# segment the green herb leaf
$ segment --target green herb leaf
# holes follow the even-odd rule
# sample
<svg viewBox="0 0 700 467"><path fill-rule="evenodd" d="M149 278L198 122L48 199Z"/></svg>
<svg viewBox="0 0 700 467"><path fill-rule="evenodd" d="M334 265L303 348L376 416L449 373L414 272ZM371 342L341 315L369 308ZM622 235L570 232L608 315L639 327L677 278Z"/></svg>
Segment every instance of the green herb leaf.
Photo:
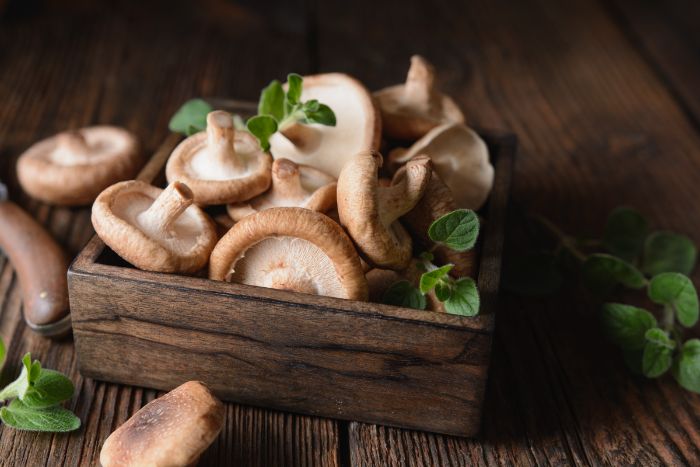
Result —
<svg viewBox="0 0 700 467"><path fill-rule="evenodd" d="M293 73L289 73L287 79L287 91L286 98L289 104L293 106L299 103L301 97L303 85L303 78L299 74Z"/></svg>
<svg viewBox="0 0 700 467"><path fill-rule="evenodd" d="M648 234L648 224L646 220L640 213L633 209L624 207L621 207L614 210L609 216L605 230L603 240L604 247L612 254L632 263L638 259L642 251L644 241Z"/></svg>
<svg viewBox="0 0 700 467"><path fill-rule="evenodd" d="M480 300L476 284L473 279L467 277L458 279L454 284L452 288L452 293L449 299L444 302L445 309L448 313L465 316L476 316L479 312L480 304Z"/></svg>
<svg viewBox="0 0 700 467"><path fill-rule="evenodd" d="M33 385L21 399L26 406L36 408L44 408L56 405L72 397L74 390L74 386L70 379L61 373L53 370L42 369L40 375Z"/></svg>
<svg viewBox="0 0 700 467"><path fill-rule="evenodd" d="M628 305L616 303L607 303L603 306L602 317L602 324L605 332L610 340L621 348L628 350L638 350L643 348L646 343L645 335L648 330L657 326L657 322L654 316L646 310Z"/></svg>
<svg viewBox="0 0 700 467"><path fill-rule="evenodd" d="M561 286L564 281L560 270L558 257L552 253L540 252L534 252L515 258L505 264L503 279L503 288L519 295L530 296L546 296L555 293Z"/></svg>
<svg viewBox="0 0 700 467"><path fill-rule="evenodd" d="M426 300L424 295L408 281L404 280L395 283L390 286L385 293L382 300L385 304L422 310L426 309Z"/></svg>
<svg viewBox="0 0 700 467"><path fill-rule="evenodd" d="M675 311L676 316L679 322L684 326L688 328L692 327L697 323L699 315L699 309L698 296L695 288L691 280L687 277L679 273L662 273L653 277L649 283L648 292L649 298L656 303L672 307Z"/></svg>
<svg viewBox="0 0 700 467"><path fill-rule="evenodd" d="M268 151L270 147L269 139L277 130L277 123L274 118L268 115L258 115L248 120L247 125L247 130L257 138L263 151Z"/></svg>
<svg viewBox="0 0 700 467"><path fill-rule="evenodd" d="M473 248L478 237L479 229L479 221L478 217L474 211L466 209L460 209L449 213L441 217L432 223L428 230L428 234L431 240L439 244L443 244L452 249L460 252L469 250Z"/></svg>
<svg viewBox="0 0 700 467"><path fill-rule="evenodd" d="M281 84L278 80L273 80L269 85L262 90L258 106L258 116L272 116L277 123L283 119L285 112L284 106L285 100L285 94Z"/></svg>
<svg viewBox="0 0 700 467"><path fill-rule="evenodd" d="M15 399L9 405L0 409L0 418L6 425L20 430L50 432L66 432L73 431L79 428L81 424L80 420L70 411L61 407L57 406L42 409L32 408L25 405L19 399Z"/></svg>
<svg viewBox="0 0 700 467"><path fill-rule="evenodd" d="M685 342L679 355L674 363L673 372L674 377L679 384L684 388L693 392L700 393L700 339L691 339Z"/></svg>
<svg viewBox="0 0 700 467"><path fill-rule="evenodd" d="M305 118L303 123L312 124L320 124L328 126L335 126L337 122L336 117L332 109L324 104L319 104L315 110L305 110Z"/></svg>
<svg viewBox="0 0 700 467"><path fill-rule="evenodd" d="M425 294L431 291L435 287L437 283L445 277L451 270L454 266L452 263L447 265L443 266L424 273L421 276L419 285L421 293Z"/></svg>
<svg viewBox="0 0 700 467"><path fill-rule="evenodd" d="M645 334L646 343L643 350L642 365L643 374L650 378L655 378L660 376L666 372L672 365L672 353L675 346L675 341L671 340L666 332L659 328L655 327L648 330Z"/></svg>
<svg viewBox="0 0 700 467"><path fill-rule="evenodd" d="M207 114L213 110L211 106L205 101L201 99L192 99L188 101L174 114L169 123L169 127L170 131L183 134L189 136L200 131L206 130L206 120Z"/></svg>
<svg viewBox="0 0 700 467"><path fill-rule="evenodd" d="M697 254L696 247L688 237L668 232L655 232L648 237L645 243L644 252L644 259L642 269L644 272L652 276L665 272L676 272L687 275L690 275L695 265Z"/></svg>
<svg viewBox="0 0 700 467"><path fill-rule="evenodd" d="M617 257L605 254L593 254L587 258L584 263L582 272L584 281L591 292L600 297L608 296L619 283L627 287L637 289L644 287L646 280L641 272L632 265Z"/></svg>
<svg viewBox="0 0 700 467"><path fill-rule="evenodd" d="M440 301L444 302L450 299L452 294L452 288L451 284L447 281L443 279L437 282L434 289L436 298Z"/></svg>
<svg viewBox="0 0 700 467"><path fill-rule="evenodd" d="M0 337L0 371L3 368L6 360L6 348L3 340Z"/></svg>

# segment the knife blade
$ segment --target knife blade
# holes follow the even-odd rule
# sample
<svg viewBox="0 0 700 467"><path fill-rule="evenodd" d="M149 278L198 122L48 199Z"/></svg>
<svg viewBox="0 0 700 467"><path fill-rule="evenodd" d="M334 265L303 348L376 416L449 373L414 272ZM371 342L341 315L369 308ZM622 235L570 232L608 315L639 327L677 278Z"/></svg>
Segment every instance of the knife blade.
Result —
<svg viewBox="0 0 700 467"><path fill-rule="evenodd" d="M68 257L46 230L39 223L16 204L9 200L7 187L0 181L0 249L5 253L16 272L21 287L24 318L28 326L38 334L49 337L58 337L66 334L71 328L69 309L67 281Z"/></svg>

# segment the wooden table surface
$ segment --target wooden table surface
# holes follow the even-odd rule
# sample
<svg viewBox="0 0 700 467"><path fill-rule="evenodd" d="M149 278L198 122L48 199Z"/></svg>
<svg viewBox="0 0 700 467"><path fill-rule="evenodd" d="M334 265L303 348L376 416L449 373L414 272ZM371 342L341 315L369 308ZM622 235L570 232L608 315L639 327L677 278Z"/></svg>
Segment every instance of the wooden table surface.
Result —
<svg viewBox="0 0 700 467"><path fill-rule="evenodd" d="M257 6L255 1L150 2L10 1L0 22L0 177L10 185L12 198L27 208L74 254L92 234L86 209L51 209L27 198L17 186L13 168L17 157L29 144L58 130L96 123L115 123L135 131L150 151L166 136L169 116L188 97L213 95L255 99L262 85L289 72L344 71L355 75L373 89L403 80L411 53L425 54L440 70L440 85L457 99L472 125L517 132L521 145L514 185L514 202L547 216L574 232L598 233L609 210L619 204L635 205L659 226L682 231L700 243L700 217L696 208L700 193L700 7L693 1L576 0L379 2L375 0L282 2ZM682 390L668 376L655 382L630 376L614 349L601 338L591 304L579 300L572 289L551 300L524 300L504 295L498 321L481 438L469 440L288 414L228 404L224 431L202 459L202 465L302 465L643 464L698 464L700 460L700 397ZM0 461L5 465L96 465L103 439L156 393L85 379L78 374L72 340L54 342L35 336L22 322L20 295L12 266L0 255L0 334L10 348L2 382L14 379L21 355L30 350L46 366L68 373L78 389L69 405L83 421L83 428L69 435L35 434L0 428Z"/></svg>

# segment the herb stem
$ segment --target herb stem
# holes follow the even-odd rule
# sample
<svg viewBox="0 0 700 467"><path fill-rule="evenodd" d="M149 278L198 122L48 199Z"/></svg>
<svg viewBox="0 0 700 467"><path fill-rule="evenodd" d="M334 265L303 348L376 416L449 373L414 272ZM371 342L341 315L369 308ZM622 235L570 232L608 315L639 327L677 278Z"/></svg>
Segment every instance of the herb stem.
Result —
<svg viewBox="0 0 700 467"><path fill-rule="evenodd" d="M533 217L537 221L556 238L559 240L561 246L565 248L576 258L581 262L585 261L587 257L585 253L584 253L576 246L577 242L573 237L567 235L557 226L548 219L542 216L537 215Z"/></svg>

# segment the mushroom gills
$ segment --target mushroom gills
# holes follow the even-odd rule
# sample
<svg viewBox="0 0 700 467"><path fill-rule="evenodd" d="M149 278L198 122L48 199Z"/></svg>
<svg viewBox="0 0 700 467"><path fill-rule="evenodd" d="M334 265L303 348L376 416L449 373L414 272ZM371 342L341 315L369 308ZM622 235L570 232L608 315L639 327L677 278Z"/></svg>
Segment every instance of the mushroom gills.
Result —
<svg viewBox="0 0 700 467"><path fill-rule="evenodd" d="M345 291L338 277L332 261L319 247L304 239L288 236L267 237L247 249L244 253L232 266L226 277L226 281L266 287L341 298L345 297Z"/></svg>

